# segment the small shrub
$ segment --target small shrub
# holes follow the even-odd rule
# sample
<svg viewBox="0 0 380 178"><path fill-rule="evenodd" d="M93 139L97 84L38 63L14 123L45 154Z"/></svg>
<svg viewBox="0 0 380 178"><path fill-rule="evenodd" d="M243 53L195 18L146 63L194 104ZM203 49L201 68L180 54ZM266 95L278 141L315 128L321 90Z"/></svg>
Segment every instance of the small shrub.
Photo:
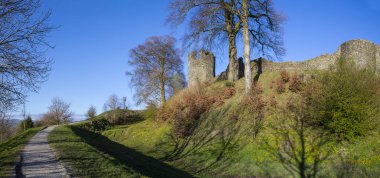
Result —
<svg viewBox="0 0 380 178"><path fill-rule="evenodd" d="M77 125L80 128L85 129L91 131L97 132L98 131L103 131L110 127L112 125L106 118L102 117L100 119L92 120L89 121L85 123Z"/></svg>
<svg viewBox="0 0 380 178"><path fill-rule="evenodd" d="M31 116L27 116L27 118L23 120L22 121L19 125L19 131L23 131L34 127L34 124L32 120Z"/></svg>
<svg viewBox="0 0 380 178"><path fill-rule="evenodd" d="M157 121L162 122L169 120L173 118L173 111L171 107L164 106L160 108L159 108L156 113L156 116L155 117Z"/></svg>
<svg viewBox="0 0 380 178"><path fill-rule="evenodd" d="M249 112L254 113L260 112L263 111L266 105L266 103L263 98L262 95L263 91L261 87L262 86L258 84L254 86L253 86L251 94L246 97L245 101L245 105Z"/></svg>
<svg viewBox="0 0 380 178"><path fill-rule="evenodd" d="M262 126L262 121L264 117L264 111L266 104L261 94L262 94L262 90L260 86L261 85L256 84L252 89L253 90L250 95L247 96L244 102L245 107L248 111L250 115L250 119L252 120L253 133L253 137L256 138L256 136L259 132Z"/></svg>
<svg viewBox="0 0 380 178"><path fill-rule="evenodd" d="M190 89L182 94L182 100L178 100L172 103L174 108L173 113L174 118L173 127L174 134L179 137L186 137L190 135L196 127L196 125L202 114L208 110L216 100L208 96L201 92L195 91L195 92Z"/></svg>
<svg viewBox="0 0 380 178"><path fill-rule="evenodd" d="M186 137L190 135L196 127L198 122L201 117L203 113L207 112L211 107L217 107L223 104L226 99L233 97L236 92L234 88L232 87L223 88L223 89L216 92L209 93L205 93L203 89L206 84L197 84L199 85L194 85L180 92L173 97L171 99L167 104L159 109L156 114L156 119L159 121L170 121L173 125L172 130L174 134L178 137Z"/></svg>
<svg viewBox="0 0 380 178"><path fill-rule="evenodd" d="M167 105L161 108L157 111L156 119L160 121L167 121L167 120L171 121L173 125L172 130L174 134L178 137L185 137L190 135L195 128L196 124L200 118L203 113L205 112L215 103L216 99L210 96L205 94L201 88L205 85L194 85L180 92L176 95L169 101Z"/></svg>
<svg viewBox="0 0 380 178"><path fill-rule="evenodd" d="M285 83L289 82L290 77L288 73L288 71L287 73L284 69L284 71L281 71L280 76L281 80Z"/></svg>
<svg viewBox="0 0 380 178"><path fill-rule="evenodd" d="M302 82L298 75L296 74L294 74L291 78L289 84L289 90L295 93L296 93L302 90Z"/></svg>
<svg viewBox="0 0 380 178"><path fill-rule="evenodd" d="M152 119L156 118L156 115L157 109L156 105L152 104L149 104L146 109L144 113L143 112L143 117L146 119Z"/></svg>
<svg viewBox="0 0 380 178"><path fill-rule="evenodd" d="M276 108L278 104L278 103L275 96L273 94L270 98L269 103L271 107Z"/></svg>
<svg viewBox="0 0 380 178"><path fill-rule="evenodd" d="M213 106L219 106L223 105L225 100L232 98L236 92L234 88L230 87L229 87L227 88L226 88L222 91L215 92L211 95L208 97L210 97L209 99L213 101L211 102L215 105Z"/></svg>
<svg viewBox="0 0 380 178"><path fill-rule="evenodd" d="M285 92L285 84L283 80L282 79L278 79L276 82L276 88L275 88L277 93L280 94Z"/></svg>

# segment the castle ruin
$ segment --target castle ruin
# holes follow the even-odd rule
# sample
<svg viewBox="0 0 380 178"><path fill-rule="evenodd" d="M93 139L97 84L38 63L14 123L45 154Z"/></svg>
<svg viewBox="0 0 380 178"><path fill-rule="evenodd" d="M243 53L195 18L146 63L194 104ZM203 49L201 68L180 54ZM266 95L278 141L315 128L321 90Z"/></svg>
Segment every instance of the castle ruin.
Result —
<svg viewBox="0 0 380 178"><path fill-rule="evenodd" d="M327 70L333 68L335 65L337 60L340 58L348 60L352 60L359 68L364 69L364 68L375 71L380 75L380 47L369 41L360 39L356 39L345 42L339 47L337 51L332 54L324 54L314 58L300 62L273 62L266 60L264 60L262 65L263 71L279 71L284 70L291 71L300 70L298 71L319 70ZM252 66L255 68L258 66Z"/></svg>
<svg viewBox="0 0 380 178"><path fill-rule="evenodd" d="M337 51L332 54L324 54L314 58L300 62L274 62L267 60L260 60L260 62L253 60L251 64L253 72L258 71L262 72L271 71L280 71L284 70L289 71L299 71L322 70L328 70L334 68L337 61L340 58L353 61L359 68L372 70L378 74L380 74L380 47L372 42L360 39L356 39L345 42L339 47ZM189 54L188 63L188 69L189 85L196 84L194 83L213 80L215 76L215 58L212 53L201 50L199 55L199 59L196 58L197 54L195 51ZM219 75L218 80L227 80L227 70ZM239 71L243 70L244 66L239 64Z"/></svg>
<svg viewBox="0 0 380 178"><path fill-rule="evenodd" d="M188 57L188 72L189 86L190 86L199 82L205 82L214 79L215 75L215 56L210 52L204 50L200 50L199 54L197 59L197 52L195 51L191 52Z"/></svg>

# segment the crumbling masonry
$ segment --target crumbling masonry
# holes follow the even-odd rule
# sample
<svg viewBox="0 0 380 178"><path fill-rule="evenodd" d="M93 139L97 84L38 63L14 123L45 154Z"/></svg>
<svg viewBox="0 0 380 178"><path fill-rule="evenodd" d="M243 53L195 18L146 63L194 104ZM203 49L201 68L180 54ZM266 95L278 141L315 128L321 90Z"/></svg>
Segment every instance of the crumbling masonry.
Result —
<svg viewBox="0 0 380 178"><path fill-rule="evenodd" d="M202 50L199 52L199 56L197 59L197 52L195 51L191 52L188 57L188 70L189 86L190 86L199 82L205 82L214 79L215 75L215 59L214 55L210 52Z"/></svg>
<svg viewBox="0 0 380 178"><path fill-rule="evenodd" d="M340 58L347 60L352 60L359 68L372 70L378 74L380 74L380 47L372 42L360 39L348 41L342 44L334 54L326 54L307 60L300 62L273 62L266 60L260 60L260 63L256 60L251 63L252 68L252 72L260 71L264 72L269 71L280 71L284 70L289 71L297 71L320 70L328 70L334 68L336 61ZM199 55L199 59L196 58L197 54L195 51L189 54L188 61L188 68L189 86L198 82L203 82L213 80L215 76L215 58L212 53L201 50ZM227 71L220 73L218 80L227 80ZM239 77L244 77L244 65L239 65ZM242 59L239 64L242 63Z"/></svg>

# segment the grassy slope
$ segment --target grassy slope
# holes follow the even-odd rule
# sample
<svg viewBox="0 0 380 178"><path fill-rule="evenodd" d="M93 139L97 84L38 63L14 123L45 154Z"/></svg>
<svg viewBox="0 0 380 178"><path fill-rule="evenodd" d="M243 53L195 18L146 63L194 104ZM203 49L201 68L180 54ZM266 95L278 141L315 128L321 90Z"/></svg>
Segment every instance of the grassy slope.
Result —
<svg viewBox="0 0 380 178"><path fill-rule="evenodd" d="M253 140L249 135L243 134L239 140L245 140L243 147L223 149L223 137L218 137L206 143L201 141L209 139L215 132L220 133L221 128L231 125L231 119L233 114L242 115L246 114L239 111L244 90L244 81L240 80L235 83L236 92L235 96L227 101L220 107L214 108L203 116L202 121L199 127L183 153L191 152L175 161L169 163L173 165L193 172L200 176L205 177L218 175L219 176L271 176L290 177L280 164L269 155L261 145L263 137L271 137L271 130L265 126L258 138ZM112 140L140 151L148 155L158 158L162 157L163 153L173 152L173 144L166 144L171 141L168 135L170 132L170 125L166 124L159 124L152 120L145 120L145 121L127 126L119 126L101 133ZM375 132L373 135L359 140L355 143L335 148L335 155L341 150L348 150L346 155L347 159L350 163L354 163L353 169L357 169L358 176L369 175L380 175L379 171L377 171L380 167L380 145L379 132ZM264 90L263 97L267 102L271 96L275 96L279 105L286 105L287 99L294 93L288 92L281 94L277 94L271 86L273 81L279 78L279 72L262 73L259 82ZM334 174L336 163L340 158L333 156L327 163L327 169L320 173L327 176L335 176ZM210 92L217 90L225 86L225 82L218 82L213 84L206 89ZM250 121L244 120L241 124L244 130L249 133L249 125ZM227 161L218 160L221 150L224 150L223 155ZM270 117L265 117L266 124L273 119ZM269 116L271 111L268 108L267 112Z"/></svg>
<svg viewBox="0 0 380 178"><path fill-rule="evenodd" d="M0 177L4 176L5 177L12 175L13 175L15 162L18 154L25 145L27 141L31 138L38 132L43 128L39 127L37 128L32 128L18 134L7 141L1 144L0 145Z"/></svg>
<svg viewBox="0 0 380 178"><path fill-rule="evenodd" d="M84 130L74 126L61 126L54 130L49 137L51 144L58 152L60 159L65 162L73 168L74 168L76 176L97 177L178 177L190 177L192 176L180 170L174 168L160 161L142 154L134 150L112 141L102 135Z"/></svg>

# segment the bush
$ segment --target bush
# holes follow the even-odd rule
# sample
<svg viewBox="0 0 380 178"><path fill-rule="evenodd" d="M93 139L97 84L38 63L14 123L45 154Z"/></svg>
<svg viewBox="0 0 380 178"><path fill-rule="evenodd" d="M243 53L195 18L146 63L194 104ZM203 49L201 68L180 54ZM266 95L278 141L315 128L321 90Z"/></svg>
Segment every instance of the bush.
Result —
<svg viewBox="0 0 380 178"><path fill-rule="evenodd" d="M147 119L152 119L156 118L156 115L157 109L156 105L152 104L149 104L146 109L143 115L144 118Z"/></svg>
<svg viewBox="0 0 380 178"><path fill-rule="evenodd" d="M245 103L246 107L249 111L249 112L254 113L262 112L264 109L266 105L266 103L263 99L262 95L261 95L263 91L260 85L255 85L252 89L252 90L251 94L246 97Z"/></svg>
<svg viewBox="0 0 380 178"><path fill-rule="evenodd" d="M311 117L310 122L313 126L322 128L329 132L333 137L339 141L349 140L350 141L360 136L364 136L372 130L377 128L379 120L379 84L379 79L370 71L357 69L354 65L347 62L340 61L336 71L327 71L323 72L313 80L308 82L302 94L306 99Z"/></svg>
<svg viewBox="0 0 380 178"><path fill-rule="evenodd" d="M181 93L180 99L173 100L172 106L173 108L173 130L175 135L179 137L186 137L190 135L194 130L196 125L202 114L208 110L212 105L215 102L212 97L208 96L199 89L201 88L190 88L185 91Z"/></svg>
<svg viewBox="0 0 380 178"><path fill-rule="evenodd" d="M253 137L256 138L256 136L259 132L262 126L262 121L264 117L264 111L266 104L266 103L263 99L262 94L263 90L259 84L257 84L252 88L252 92L246 97L244 101L245 107L248 111L250 115L250 119L253 123L252 122L253 133Z"/></svg>
<svg viewBox="0 0 380 178"><path fill-rule="evenodd" d="M190 135L196 127L198 122L201 117L203 113L207 112L211 107L217 107L222 105L226 99L231 98L235 93L235 89L232 87L227 87L210 94L206 93L202 88L204 88L204 84L199 85L194 85L180 92L174 96L172 98L166 105L157 110L156 119L159 121L165 121L169 120L173 125L172 130L177 137L186 137Z"/></svg>
<svg viewBox="0 0 380 178"><path fill-rule="evenodd" d="M269 103L271 107L276 108L278 104L278 103L275 96L273 94L270 98Z"/></svg>
<svg viewBox="0 0 380 178"><path fill-rule="evenodd" d="M302 90L302 83L298 75L296 74L294 74L291 78L289 84L289 90L295 93L296 93Z"/></svg>
<svg viewBox="0 0 380 178"><path fill-rule="evenodd" d="M280 94L285 92L285 83L284 82L281 78L277 80L276 83L276 87L275 88L277 93Z"/></svg>
<svg viewBox="0 0 380 178"><path fill-rule="evenodd" d="M105 118L103 117L93 120L91 120L87 122L76 125L77 127L91 131L97 132L98 131L103 131L113 125Z"/></svg>
<svg viewBox="0 0 380 178"><path fill-rule="evenodd" d="M280 76L280 77L284 84L285 83L289 82L289 80L290 78L288 73L284 70L285 71L281 71Z"/></svg>
<svg viewBox="0 0 380 178"><path fill-rule="evenodd" d="M34 127L34 124L32 120L31 116L27 116L27 118L23 120L22 121L19 125L19 131L24 131L26 130Z"/></svg>
<svg viewBox="0 0 380 178"><path fill-rule="evenodd" d="M115 109L117 110L112 110L107 112L104 114L106 119L112 124L125 124L132 123L138 121L143 120L142 116L138 111L134 111L125 109Z"/></svg>

